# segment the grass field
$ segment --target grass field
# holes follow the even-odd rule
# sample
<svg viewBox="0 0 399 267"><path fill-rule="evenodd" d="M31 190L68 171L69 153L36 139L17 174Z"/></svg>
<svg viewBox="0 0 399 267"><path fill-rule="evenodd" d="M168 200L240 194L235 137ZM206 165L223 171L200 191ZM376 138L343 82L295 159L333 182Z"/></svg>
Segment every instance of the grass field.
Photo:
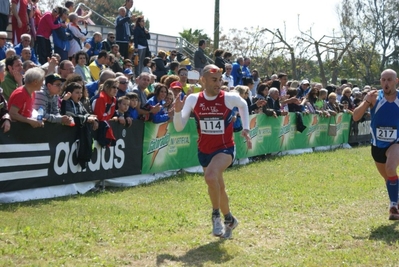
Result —
<svg viewBox="0 0 399 267"><path fill-rule="evenodd" d="M232 212L241 221L231 240L221 240L211 235L210 206L206 186L201 175L184 174L147 185L128 189L111 189L107 188L105 192L25 203L0 205L0 266L399 266L397 259L399 244L399 228L397 223L388 220L388 199L384 183L377 173L370 155L369 146L350 149L340 149L335 151L271 158L244 166L230 168L225 174Z"/></svg>

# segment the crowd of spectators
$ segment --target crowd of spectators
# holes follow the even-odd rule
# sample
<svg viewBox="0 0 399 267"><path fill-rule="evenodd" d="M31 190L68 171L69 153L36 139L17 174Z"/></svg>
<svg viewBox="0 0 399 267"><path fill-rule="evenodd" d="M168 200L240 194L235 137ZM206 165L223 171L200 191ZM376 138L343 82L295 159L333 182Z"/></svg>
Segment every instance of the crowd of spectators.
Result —
<svg viewBox="0 0 399 267"><path fill-rule="evenodd" d="M205 55L206 41L200 40L193 59L194 67L189 63L184 62L177 51L158 51L156 56L152 56L148 43L151 34L145 27L145 16L134 16L131 11L133 0L127 0L118 10L118 15L115 19L115 32L109 32L104 39L100 32L95 32L90 37L85 26L91 11L80 14L73 12L73 2L67 1L65 6L58 6L49 11L41 13L36 1L13 0L11 8L13 15L12 19L13 37L11 42L7 41L6 24L1 16L4 7L0 5L0 105L1 127L4 132L10 131L10 120L31 124L32 127L42 127L47 123L56 123L68 126L76 125L89 127L91 132L95 132L101 145L113 145L116 141L108 121L115 121L127 127L132 126L132 121L138 119L159 123L172 121L174 113L173 103L178 94L182 96L201 91L201 73L204 67L210 63ZM261 113L271 117L283 116L290 112L294 112L300 115L315 114L326 117L333 116L340 112L351 113L368 91L375 89L368 86L361 89L344 80L339 86L331 85L324 87L319 83L311 83L305 78L301 82L289 80L286 73L278 73L262 79L257 69L251 69L251 58L238 56L232 63L232 53L218 48L214 53L215 63L223 73L223 90L236 92L247 101L250 114ZM240 114L235 110L235 129L240 130ZM50 35L53 40L53 48L50 42ZM42 110L44 114L38 114L38 110Z"/></svg>

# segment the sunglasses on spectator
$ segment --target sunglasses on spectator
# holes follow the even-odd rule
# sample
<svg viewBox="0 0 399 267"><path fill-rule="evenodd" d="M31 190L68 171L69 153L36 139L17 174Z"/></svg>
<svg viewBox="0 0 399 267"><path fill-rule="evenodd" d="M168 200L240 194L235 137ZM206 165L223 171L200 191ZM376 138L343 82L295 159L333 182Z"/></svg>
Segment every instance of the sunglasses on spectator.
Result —
<svg viewBox="0 0 399 267"><path fill-rule="evenodd" d="M232 68L226 68L226 70L232 70Z"/></svg>
<svg viewBox="0 0 399 267"><path fill-rule="evenodd" d="M110 36L112 37L108 37L111 39L115 39L115 36Z"/></svg>
<svg viewBox="0 0 399 267"><path fill-rule="evenodd" d="M120 81L119 84L127 84L129 82L127 81Z"/></svg>

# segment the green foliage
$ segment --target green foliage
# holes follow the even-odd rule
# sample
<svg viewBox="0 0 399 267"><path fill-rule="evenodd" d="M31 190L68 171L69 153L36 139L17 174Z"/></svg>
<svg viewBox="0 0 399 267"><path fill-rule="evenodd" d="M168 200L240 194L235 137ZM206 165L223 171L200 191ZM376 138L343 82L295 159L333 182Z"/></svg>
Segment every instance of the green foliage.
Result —
<svg viewBox="0 0 399 267"><path fill-rule="evenodd" d="M205 53L208 57L213 58L213 46L212 41L208 36L207 34L203 33L203 30L195 29L194 31L191 27L190 29L184 29L183 32L179 32L179 35L183 38L189 43L193 45L191 46L186 43L184 43L182 48L185 55L194 55L194 53L198 47L198 44L201 39L205 40L207 44L206 43Z"/></svg>
<svg viewBox="0 0 399 267"><path fill-rule="evenodd" d="M230 168L224 175L233 214L241 221L232 240L223 241L211 236L211 224L210 220L211 206L202 174L185 174L163 180L146 186L124 189L114 189L103 192L55 199L0 205L0 266L396 266L396 257L399 246L399 229L397 223L388 222L388 198L384 184L373 163L368 146L351 149L341 149L330 152L321 152L292 156L274 157L244 166Z"/></svg>
<svg viewBox="0 0 399 267"><path fill-rule="evenodd" d="M398 16L399 8L397 4L397 0L385 0L381 1L373 0L343 0L340 9L340 16L342 32L345 38L350 38L356 34L357 40L352 44L351 48L348 52L351 59L351 63L355 65L355 68L361 71L360 76L365 76L366 82L371 83L378 77L382 70L388 67L392 62L395 67L395 57L398 53L399 49L395 44L399 41L399 34L398 30L399 24ZM379 62L378 70L374 70L376 62ZM354 11L357 11L354 17Z"/></svg>
<svg viewBox="0 0 399 267"><path fill-rule="evenodd" d="M194 31L191 27L190 29L184 29L183 32L179 32L179 35L183 38L187 40L189 42L195 45L198 45L199 40L203 39L207 41L209 44L211 41L211 39L206 35L208 34L203 33L203 30L195 29Z"/></svg>

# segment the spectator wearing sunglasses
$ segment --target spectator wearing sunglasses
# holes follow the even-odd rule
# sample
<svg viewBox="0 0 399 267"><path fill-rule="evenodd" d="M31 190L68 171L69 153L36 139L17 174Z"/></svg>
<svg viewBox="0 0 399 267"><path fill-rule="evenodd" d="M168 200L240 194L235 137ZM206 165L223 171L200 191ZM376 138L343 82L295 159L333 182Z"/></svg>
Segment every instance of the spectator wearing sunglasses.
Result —
<svg viewBox="0 0 399 267"><path fill-rule="evenodd" d="M100 49L104 50L108 52L110 52L113 45L116 44L115 39L115 34L112 32L110 32L107 34L107 38L103 40L101 44L102 44L102 48Z"/></svg>
<svg viewBox="0 0 399 267"><path fill-rule="evenodd" d="M168 55L166 59L167 63L168 63L178 60L176 59L177 53L177 51L176 50L171 50L173 51L170 51L169 57Z"/></svg>
<svg viewBox="0 0 399 267"><path fill-rule="evenodd" d="M13 45L9 42L7 42L7 32L3 31L1 31L0 34L0 60L4 60L6 57L6 51L11 48L13 48Z"/></svg>
<svg viewBox="0 0 399 267"><path fill-rule="evenodd" d="M123 75L116 78L119 82L117 95L116 96L118 100L121 97L126 95L128 90L127 91L129 82L126 76Z"/></svg>

